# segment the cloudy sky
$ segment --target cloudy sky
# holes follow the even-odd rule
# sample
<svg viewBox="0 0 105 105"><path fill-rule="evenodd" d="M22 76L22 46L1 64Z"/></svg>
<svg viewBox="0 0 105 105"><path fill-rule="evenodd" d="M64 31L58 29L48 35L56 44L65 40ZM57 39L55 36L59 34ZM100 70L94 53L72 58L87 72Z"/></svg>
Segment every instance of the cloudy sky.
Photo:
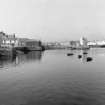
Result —
<svg viewBox="0 0 105 105"><path fill-rule="evenodd" d="M75 40L79 39L82 36L84 36L88 38L89 40L98 39L100 40L104 38L105 40L105 0L0 0L0 30L5 32L8 33L16 33L17 36L22 37L35 38L40 39L44 41L56 41Z"/></svg>

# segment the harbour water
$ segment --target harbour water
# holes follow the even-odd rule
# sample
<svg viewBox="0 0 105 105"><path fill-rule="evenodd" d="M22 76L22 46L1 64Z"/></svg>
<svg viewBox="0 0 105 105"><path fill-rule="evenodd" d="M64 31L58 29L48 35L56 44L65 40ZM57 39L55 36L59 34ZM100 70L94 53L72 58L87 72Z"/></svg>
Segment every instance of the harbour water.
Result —
<svg viewBox="0 0 105 105"><path fill-rule="evenodd" d="M20 54L13 58L0 58L0 105L105 105L105 49L103 48L100 48L96 49L91 49L86 52L89 54L83 54L83 52L74 50L75 51L65 50L51 50L43 52L31 52L27 54ZM87 62L86 58L89 57L93 57L93 61ZM75 54L71 56L67 56L67 53L72 53ZM82 54L82 58L78 58L78 54Z"/></svg>

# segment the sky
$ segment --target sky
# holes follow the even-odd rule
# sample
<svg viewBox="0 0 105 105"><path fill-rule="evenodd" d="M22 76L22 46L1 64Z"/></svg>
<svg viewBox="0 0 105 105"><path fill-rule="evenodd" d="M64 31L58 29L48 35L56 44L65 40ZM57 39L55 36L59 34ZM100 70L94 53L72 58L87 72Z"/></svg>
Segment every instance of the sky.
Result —
<svg viewBox="0 0 105 105"><path fill-rule="evenodd" d="M83 36L86 37L90 40L101 40L105 39L105 0L0 0L0 31L3 31L9 34L15 33L17 37L23 37L39 39L43 41L61 41L76 40L81 39L79 38Z"/></svg>

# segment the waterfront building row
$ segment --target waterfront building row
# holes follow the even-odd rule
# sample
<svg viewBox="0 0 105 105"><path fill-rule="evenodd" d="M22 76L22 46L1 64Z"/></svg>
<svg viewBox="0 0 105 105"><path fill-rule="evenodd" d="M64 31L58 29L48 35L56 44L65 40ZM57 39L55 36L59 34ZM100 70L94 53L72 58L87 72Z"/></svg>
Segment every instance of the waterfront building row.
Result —
<svg viewBox="0 0 105 105"><path fill-rule="evenodd" d="M72 41L58 42L52 42L46 43L45 47L46 46L48 47L46 48L53 49L58 49L59 48L60 49L65 48L63 49L70 48L80 48L85 47L85 49L88 45L88 40L86 38L82 37L83 38L79 38L81 39L76 41Z"/></svg>
<svg viewBox="0 0 105 105"><path fill-rule="evenodd" d="M26 47L30 48L30 50L42 49L41 48L42 44L41 41L32 39L24 38L20 38L16 37L16 35L15 34L9 35L3 32L0 32L0 47L7 48L20 47Z"/></svg>

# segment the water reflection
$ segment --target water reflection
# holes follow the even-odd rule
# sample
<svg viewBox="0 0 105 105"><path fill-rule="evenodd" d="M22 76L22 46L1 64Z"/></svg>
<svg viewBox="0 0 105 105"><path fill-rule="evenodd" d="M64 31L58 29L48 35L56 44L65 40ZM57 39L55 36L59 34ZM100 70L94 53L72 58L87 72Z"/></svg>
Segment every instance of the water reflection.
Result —
<svg viewBox="0 0 105 105"><path fill-rule="evenodd" d="M88 62L87 61L88 54L83 54L82 57L82 62L84 63Z"/></svg>
<svg viewBox="0 0 105 105"><path fill-rule="evenodd" d="M0 57L0 68L2 68L6 65L10 65L9 64L14 62L16 57L17 56L4 56Z"/></svg>
<svg viewBox="0 0 105 105"><path fill-rule="evenodd" d="M36 61L40 61L42 57L42 52L38 51L35 51L31 52L27 54L20 54L16 56L15 64L17 65L21 63L29 62Z"/></svg>
<svg viewBox="0 0 105 105"><path fill-rule="evenodd" d="M103 57L94 53L94 56L91 49L90 51L89 49L88 54L83 54L83 52L79 51L81 50L73 52L75 56L69 57L65 56L65 52L66 54L71 51L62 50L64 51L60 50L54 51L56 50L52 50L44 52L44 56L41 52L33 52L26 54L18 54L13 60L12 57L10 61L10 59L6 60L7 58L4 61L0 60L1 63L6 64L3 62L10 62L10 64L13 64L17 62L17 66L19 64L15 69L8 68L8 71L4 72L0 71L0 105L104 105L105 103L105 66L104 64L105 60L105 56ZM86 59L91 56L94 57L94 62L93 62L86 64L79 62L82 61L87 62ZM21 62L32 62L31 64L25 63L22 67L19 65L23 63ZM42 58L43 56L43 60L38 66L36 62L39 62ZM79 60L77 57L79 54L83 56ZM104 51L102 52L105 52L105 48Z"/></svg>
<svg viewBox="0 0 105 105"><path fill-rule="evenodd" d="M0 68L4 68L3 67L11 65L12 66L16 66L22 63L34 61L40 61L42 57L42 52L38 51L33 51L35 52L30 52L26 54L18 54L14 56L6 56L0 57Z"/></svg>

